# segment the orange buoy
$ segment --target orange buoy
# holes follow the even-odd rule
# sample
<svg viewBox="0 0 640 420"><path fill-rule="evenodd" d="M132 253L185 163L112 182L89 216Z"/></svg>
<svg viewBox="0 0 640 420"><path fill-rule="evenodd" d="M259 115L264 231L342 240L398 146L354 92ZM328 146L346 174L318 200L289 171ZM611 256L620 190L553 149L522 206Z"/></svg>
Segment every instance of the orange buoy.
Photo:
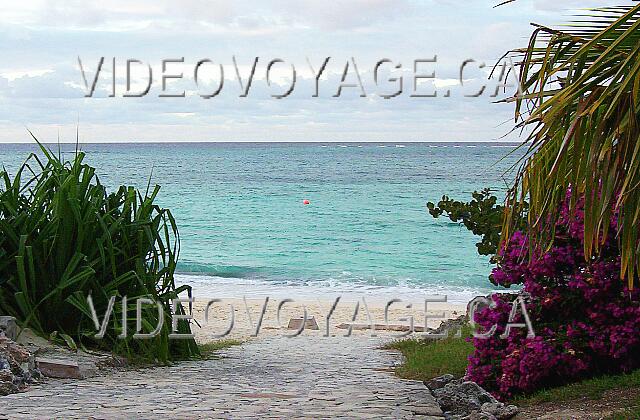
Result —
<svg viewBox="0 0 640 420"><path fill-rule="evenodd" d="M309 205L310 203L311 202L307 199L304 199L303 202L304 205Z"/></svg>

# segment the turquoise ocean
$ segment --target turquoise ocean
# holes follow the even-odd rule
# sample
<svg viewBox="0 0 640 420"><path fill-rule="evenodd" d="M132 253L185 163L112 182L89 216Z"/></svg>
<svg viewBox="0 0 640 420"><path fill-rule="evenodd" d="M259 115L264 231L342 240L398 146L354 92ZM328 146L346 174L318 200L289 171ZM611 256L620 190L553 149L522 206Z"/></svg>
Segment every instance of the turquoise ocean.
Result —
<svg viewBox="0 0 640 420"><path fill-rule="evenodd" d="M506 170L518 159L519 153L509 155L515 145L498 143L177 143L138 144L81 144L81 149L87 153L87 162L95 166L102 182L109 186L127 184L145 188L149 179L162 187L157 203L172 210L180 229L181 247L178 280L193 285L196 296L217 297L268 295L302 298L342 295L403 298L446 293L451 302L462 302L493 289L487 278L491 269L488 259L475 253L477 238L462 226L445 218L433 219L426 210L426 201L438 201L444 193L453 198L468 200L474 190L491 187L502 197L506 189ZM0 162L11 174L30 152L38 150L35 144L0 144ZM76 145L64 144L60 147L65 155L71 158Z"/></svg>

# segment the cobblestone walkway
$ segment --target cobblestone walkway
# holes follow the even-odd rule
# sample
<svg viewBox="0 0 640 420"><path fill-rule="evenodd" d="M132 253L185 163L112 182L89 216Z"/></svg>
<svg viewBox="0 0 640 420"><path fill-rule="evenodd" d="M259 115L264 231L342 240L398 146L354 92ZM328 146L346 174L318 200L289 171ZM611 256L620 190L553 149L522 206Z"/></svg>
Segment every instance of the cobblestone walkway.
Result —
<svg viewBox="0 0 640 420"><path fill-rule="evenodd" d="M442 418L442 412L422 382L397 379L389 369L400 360L398 354L378 349L381 342L369 337L336 337L302 336L297 338L275 337L256 340L224 350L220 359L180 363L175 366L132 371L122 371L82 381L51 380L43 386L34 387L28 392L0 398L0 418L186 418Z"/></svg>

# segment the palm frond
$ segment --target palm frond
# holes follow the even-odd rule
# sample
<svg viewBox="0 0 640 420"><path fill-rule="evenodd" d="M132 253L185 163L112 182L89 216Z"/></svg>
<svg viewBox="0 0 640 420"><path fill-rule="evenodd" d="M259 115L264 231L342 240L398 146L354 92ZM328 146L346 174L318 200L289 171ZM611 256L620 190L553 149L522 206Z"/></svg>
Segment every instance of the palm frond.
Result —
<svg viewBox="0 0 640 420"><path fill-rule="evenodd" d="M531 127L530 133L523 143L527 150L514 185L507 199L503 240L508 239L521 204L527 197L530 232L539 244L547 247L553 239L553 226L559 214L559 209L568 189L572 190L572 197L585 196L585 257L590 258L598 253L609 232L610 220L617 217L621 258L622 277L627 279L631 288L640 267L640 115L638 106L640 87L640 4L633 6L621 6L590 9L577 15L574 21L557 29L536 25L528 47L513 51L519 59L519 72L523 95L512 98L516 105L516 127ZM575 211L575 198L570 209Z"/></svg>

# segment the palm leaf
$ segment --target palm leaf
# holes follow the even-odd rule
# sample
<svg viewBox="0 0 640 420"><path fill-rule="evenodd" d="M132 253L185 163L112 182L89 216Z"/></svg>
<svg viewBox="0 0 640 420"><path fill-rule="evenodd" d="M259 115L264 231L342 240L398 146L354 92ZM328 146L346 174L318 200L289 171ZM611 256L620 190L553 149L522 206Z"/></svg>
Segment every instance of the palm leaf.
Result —
<svg viewBox="0 0 640 420"><path fill-rule="evenodd" d="M584 252L587 259L597 255L608 234L612 217L617 217L619 242L621 251L621 277L626 278L631 289L640 267L638 232L640 223L640 115L638 106L640 83L640 5L590 9L576 16L573 22L558 28L548 28L537 24L527 48L513 51L519 59L518 65L524 94L509 99L516 103L516 127L523 129L529 127L530 131L522 146L528 148L507 199L503 240L507 240L515 225L521 204L526 199L529 203L528 213L530 233L536 244L549 247L553 240L553 227L559 215L559 209L568 189L572 190L571 211L575 210L576 196L585 196Z"/></svg>

